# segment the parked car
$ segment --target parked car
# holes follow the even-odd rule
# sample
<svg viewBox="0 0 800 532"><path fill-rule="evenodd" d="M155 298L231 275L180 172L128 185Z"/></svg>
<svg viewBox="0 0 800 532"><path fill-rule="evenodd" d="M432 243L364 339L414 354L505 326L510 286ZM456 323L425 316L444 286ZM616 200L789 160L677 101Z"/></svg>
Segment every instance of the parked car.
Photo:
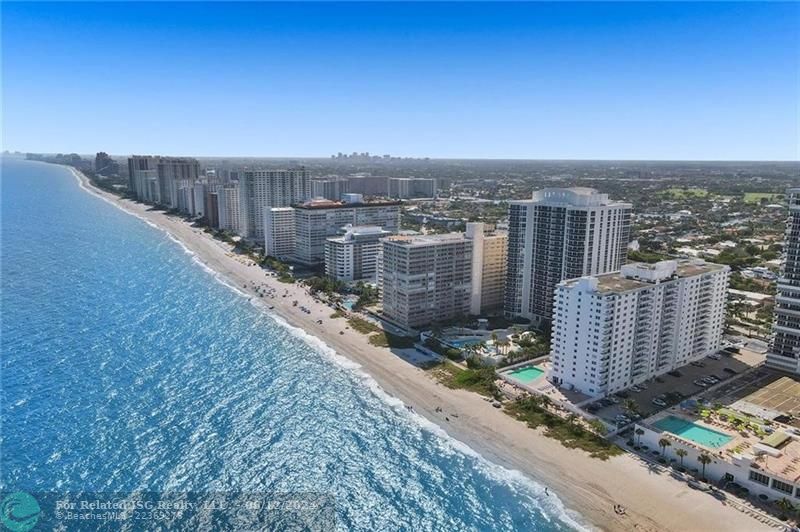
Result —
<svg viewBox="0 0 800 532"><path fill-rule="evenodd" d="M723 371L732 375L738 374L737 373L737 371L731 368L725 367L727 368L723 368Z"/></svg>
<svg viewBox="0 0 800 532"><path fill-rule="evenodd" d="M705 364L699 361L693 361L690 363L692 366L699 367L705 367Z"/></svg>
<svg viewBox="0 0 800 532"><path fill-rule="evenodd" d="M676 378L680 378L682 375L679 371L675 370L667 373L669 375Z"/></svg>
<svg viewBox="0 0 800 532"><path fill-rule="evenodd" d="M666 407L667 405L667 403L662 400L657 398L653 398L651 402L653 404L660 407Z"/></svg>
<svg viewBox="0 0 800 532"><path fill-rule="evenodd" d="M714 360L719 360L721 359L721 355L717 353L713 353L707 356L711 359Z"/></svg>
<svg viewBox="0 0 800 532"><path fill-rule="evenodd" d="M707 386L709 385L701 380L698 379L693 381L693 384L697 385L695 386L704 387L702 388L709 387Z"/></svg>
<svg viewBox="0 0 800 532"><path fill-rule="evenodd" d="M641 390L645 390L648 389L647 385L645 383L641 383L637 385Z"/></svg>
<svg viewBox="0 0 800 532"><path fill-rule="evenodd" d="M639 386L635 385L630 388L630 391L637 393L641 392L642 390Z"/></svg>

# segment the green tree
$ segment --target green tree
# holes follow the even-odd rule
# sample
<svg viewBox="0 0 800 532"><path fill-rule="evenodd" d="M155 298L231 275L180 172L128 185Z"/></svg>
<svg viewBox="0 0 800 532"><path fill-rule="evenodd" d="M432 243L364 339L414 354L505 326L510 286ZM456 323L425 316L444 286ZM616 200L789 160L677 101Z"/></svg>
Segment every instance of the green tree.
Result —
<svg viewBox="0 0 800 532"><path fill-rule="evenodd" d="M641 428L636 428L635 433L637 436L637 446L640 446L641 444L641 436L645 434L645 431Z"/></svg>
<svg viewBox="0 0 800 532"><path fill-rule="evenodd" d="M683 467L683 461L684 457L688 455L688 452L685 450L681 448L677 449L675 454L679 457L680 461L680 466Z"/></svg>
<svg viewBox="0 0 800 532"><path fill-rule="evenodd" d="M707 454L703 453L698 456L697 460L702 464L702 477L705 481L705 470L707 465L712 462L712 458Z"/></svg>
<svg viewBox="0 0 800 532"><path fill-rule="evenodd" d="M662 455L666 456L666 448L672 445L670 441L669 440L665 438L661 438L658 442L659 447L662 449Z"/></svg>

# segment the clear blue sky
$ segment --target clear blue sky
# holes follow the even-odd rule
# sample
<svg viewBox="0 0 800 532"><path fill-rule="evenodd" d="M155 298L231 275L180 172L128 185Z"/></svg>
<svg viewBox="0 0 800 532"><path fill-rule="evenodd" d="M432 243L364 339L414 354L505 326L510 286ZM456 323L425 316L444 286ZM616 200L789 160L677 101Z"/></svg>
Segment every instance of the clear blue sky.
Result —
<svg viewBox="0 0 800 532"><path fill-rule="evenodd" d="M511 3L316 4L2 3L3 148L36 151L278 156L327 156L338 151L437 157L500 158L797 160L799 156L798 75L800 4L752 3Z"/></svg>

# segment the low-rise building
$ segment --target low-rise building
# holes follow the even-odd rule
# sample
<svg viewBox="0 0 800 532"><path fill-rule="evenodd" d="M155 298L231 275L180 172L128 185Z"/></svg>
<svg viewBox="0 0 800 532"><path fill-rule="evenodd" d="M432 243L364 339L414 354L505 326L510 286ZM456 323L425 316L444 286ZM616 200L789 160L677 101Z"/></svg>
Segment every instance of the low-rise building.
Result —
<svg viewBox="0 0 800 532"><path fill-rule="evenodd" d="M393 234L377 226L347 226L343 235L335 237L328 238L325 245L325 267L326 275L340 281L357 281L361 280L375 282L377 277L378 259L381 248L380 239Z"/></svg>
<svg viewBox="0 0 800 532"><path fill-rule="evenodd" d="M618 272L563 281L556 288L553 318L551 366L548 377L554 384L572 389L593 397L600 397L629 387L704 357L720 349L724 323L729 267L698 260L664 261L654 264L627 264Z"/></svg>
<svg viewBox="0 0 800 532"><path fill-rule="evenodd" d="M435 322L441 322L469 315L471 299L472 242L461 232L439 235L395 236L382 239L380 287L384 314L387 319L407 329L426 327Z"/></svg>

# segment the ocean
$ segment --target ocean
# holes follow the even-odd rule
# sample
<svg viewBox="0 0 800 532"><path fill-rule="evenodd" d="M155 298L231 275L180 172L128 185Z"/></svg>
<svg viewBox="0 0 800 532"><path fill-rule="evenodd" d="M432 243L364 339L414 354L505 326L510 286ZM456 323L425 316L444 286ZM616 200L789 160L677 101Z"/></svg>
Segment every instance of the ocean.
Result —
<svg viewBox="0 0 800 532"><path fill-rule="evenodd" d="M41 523L57 518L48 496L103 498L110 494L126 502L176 498L188 502L224 500L229 506L245 500L274 501L267 509L246 506L247 511L261 511L259 524L281 529L360 530L568 530L577 526L560 502L534 481L490 463L382 392L372 379L330 349L256 307L206 269L167 234L82 189L68 169L56 166L7 158L2 161L2 269L0 489L3 493L24 492L39 502ZM131 529L170 529L225 528L253 515L233 516L227 505L212 516L195 512L145 517L172 521L136 525ZM72 521L74 529L118 528L112 516L103 521Z"/></svg>

